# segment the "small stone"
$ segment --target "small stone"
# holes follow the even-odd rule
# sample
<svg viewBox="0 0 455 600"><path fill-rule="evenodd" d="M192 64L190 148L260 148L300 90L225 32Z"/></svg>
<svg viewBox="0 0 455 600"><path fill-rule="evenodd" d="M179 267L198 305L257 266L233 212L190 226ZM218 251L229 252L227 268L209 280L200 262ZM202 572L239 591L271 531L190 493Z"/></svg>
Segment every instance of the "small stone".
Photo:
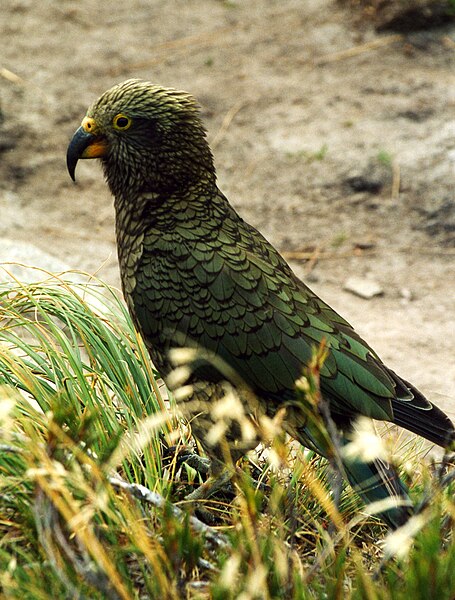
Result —
<svg viewBox="0 0 455 600"><path fill-rule="evenodd" d="M383 182L377 179L371 178L361 175L346 178L345 183L355 192L367 192L373 194L379 194L383 187Z"/></svg>
<svg viewBox="0 0 455 600"><path fill-rule="evenodd" d="M384 293L382 288L376 280L358 277L351 277L344 283L343 289L352 293L362 298L366 299L370 299L376 296L382 295Z"/></svg>
<svg viewBox="0 0 455 600"><path fill-rule="evenodd" d="M376 243L374 241L370 240L361 240L354 243L354 250L368 250L372 249L376 247Z"/></svg>
<svg viewBox="0 0 455 600"><path fill-rule="evenodd" d="M408 288L401 288L399 291L400 296L403 300L410 301L414 299L414 295L412 291Z"/></svg>

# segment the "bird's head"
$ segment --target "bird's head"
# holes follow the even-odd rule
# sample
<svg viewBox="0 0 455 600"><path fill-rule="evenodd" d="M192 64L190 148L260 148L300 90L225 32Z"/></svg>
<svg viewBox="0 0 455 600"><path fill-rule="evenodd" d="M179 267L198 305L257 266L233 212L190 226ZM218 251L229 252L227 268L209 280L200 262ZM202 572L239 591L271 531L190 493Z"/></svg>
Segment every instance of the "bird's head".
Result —
<svg viewBox="0 0 455 600"><path fill-rule="evenodd" d="M189 186L204 180L211 181L215 178L212 156L206 140L205 131L200 119L198 106L193 98L187 93L158 86L142 80L130 79L109 89L90 107L70 142L67 153L67 164L70 175L75 181L75 168L79 159L100 158L109 184L115 197L131 191L165 193L184 190Z"/></svg>

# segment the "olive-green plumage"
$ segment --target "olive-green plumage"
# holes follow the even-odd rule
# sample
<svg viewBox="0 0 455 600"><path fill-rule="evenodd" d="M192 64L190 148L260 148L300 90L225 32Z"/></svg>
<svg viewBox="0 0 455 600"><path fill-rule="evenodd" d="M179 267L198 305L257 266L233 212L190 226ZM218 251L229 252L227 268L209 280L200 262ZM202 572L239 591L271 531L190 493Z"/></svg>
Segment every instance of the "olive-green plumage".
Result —
<svg viewBox="0 0 455 600"><path fill-rule="evenodd" d="M272 415L283 403L296 398L295 382L310 359L313 347L325 340L330 351L321 371L321 392L328 401L334 421L343 432L349 431L352 420L361 415L396 423L442 446L450 446L455 438L454 427L448 418L413 387L387 368L350 325L297 278L283 258L261 234L238 215L218 188L211 154L195 102L188 94L137 80L129 80L105 92L89 109L81 127L75 134L68 150L68 168L73 178L78 158L100 157L107 181L115 199L117 240L122 283L128 306L157 366L165 377L170 373L169 348L199 345L219 357L253 390L264 411ZM378 462L346 465L348 477L367 501L395 495L405 506L384 512L383 517L392 527L402 523L411 512L406 491L393 470ZM209 390L217 390L221 373L207 363L199 366L195 378ZM289 428L303 444L312 445L304 428L289 422ZM373 478L376 487L367 489Z"/></svg>

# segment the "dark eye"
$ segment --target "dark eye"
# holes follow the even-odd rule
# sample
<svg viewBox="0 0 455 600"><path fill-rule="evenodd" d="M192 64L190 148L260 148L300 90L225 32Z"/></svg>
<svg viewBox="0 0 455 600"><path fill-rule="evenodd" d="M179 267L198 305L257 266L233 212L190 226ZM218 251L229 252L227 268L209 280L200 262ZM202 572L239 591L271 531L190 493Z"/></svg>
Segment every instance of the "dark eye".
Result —
<svg viewBox="0 0 455 600"><path fill-rule="evenodd" d="M113 125L115 129L120 130L124 130L128 129L131 125L132 121L130 118L123 114L119 114L114 117L113 121Z"/></svg>

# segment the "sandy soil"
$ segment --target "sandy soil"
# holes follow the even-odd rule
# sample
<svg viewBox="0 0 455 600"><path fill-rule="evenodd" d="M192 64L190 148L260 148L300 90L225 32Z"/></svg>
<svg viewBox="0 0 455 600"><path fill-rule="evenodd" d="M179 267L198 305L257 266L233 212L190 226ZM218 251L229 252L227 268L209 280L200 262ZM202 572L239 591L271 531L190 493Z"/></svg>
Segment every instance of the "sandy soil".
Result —
<svg viewBox="0 0 455 600"><path fill-rule="evenodd" d="M290 261L298 274L357 327L388 364L412 381L455 418L455 206L453 186L455 159L455 112L454 27L400 37L392 33L376 34L370 25L360 29L350 13L331 0L259 0L239 1L199 0L114 2L9 0L0 12L0 111L0 231L3 238L31 243L73 267L95 272L112 284L118 284L112 202L95 160L79 163L77 186L70 181L65 165L66 145L90 102L111 85L132 76L191 91L200 101L217 162L220 185L242 215L259 228L285 254L313 259ZM373 277L383 288L385 294L367 301L342 290L348 276Z"/></svg>

